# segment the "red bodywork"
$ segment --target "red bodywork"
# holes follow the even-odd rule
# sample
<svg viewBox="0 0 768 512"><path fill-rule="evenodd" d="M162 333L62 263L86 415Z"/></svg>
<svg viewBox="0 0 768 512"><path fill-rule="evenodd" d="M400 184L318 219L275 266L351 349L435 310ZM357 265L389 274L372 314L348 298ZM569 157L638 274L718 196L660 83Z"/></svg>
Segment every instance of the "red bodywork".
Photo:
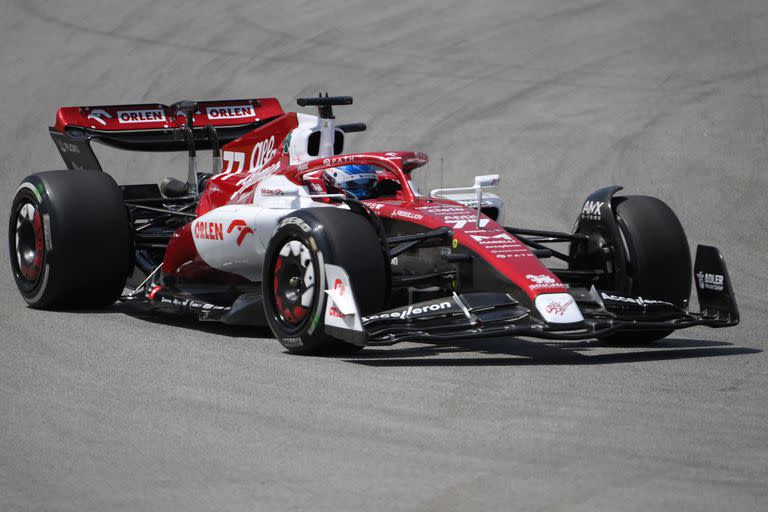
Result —
<svg viewBox="0 0 768 512"><path fill-rule="evenodd" d="M481 216L481 229L476 224L477 214L476 210L449 200L433 198L416 198L412 200L381 200L365 201L380 217L415 223L428 229L433 229L443 226L450 226L454 233L454 243L465 247L482 257L503 276L526 292L532 300L541 293L554 293L567 292L567 288L538 259L526 246L497 223L485 216ZM545 276L553 280L542 286L540 276ZM537 281L532 281L528 275L540 277Z"/></svg>
<svg viewBox="0 0 768 512"><path fill-rule="evenodd" d="M195 212L199 216L226 204L253 204L255 188L263 177L280 173L296 184L308 186L314 194L324 187L320 174L324 169L347 164L371 164L388 171L388 178L397 180L402 186L395 197L363 201L379 217L415 224L426 230L447 226L454 230L454 247L461 245L479 255L505 278L520 288L533 300L538 294L564 292L568 290L555 275L550 272L526 246L493 220L483 215L480 228L476 224L477 210L446 199L417 197L410 186L410 172L428 162L427 154L411 152L378 152L342 155L318 159L292 166L284 147L285 139L298 124L296 113L284 113L278 101L273 98L200 102L193 116L193 127L201 128L207 125L218 127L243 125L265 119L274 119L222 147L223 173L210 177ZM156 104L92 107L64 107L58 110L54 130L62 132L69 126L84 127L107 132L157 130L183 127L186 121L183 115L164 105ZM168 275L178 275L181 268L186 277L239 281L243 279L208 267L197 253L188 224L179 229L169 242L162 270ZM247 234L250 227L244 226L241 232Z"/></svg>
<svg viewBox="0 0 768 512"><path fill-rule="evenodd" d="M317 159L298 165L289 165L289 155L283 151L283 141L297 124L296 113L287 113L223 147L224 151L235 151L245 155L245 165L231 165L222 173L210 179L201 199L197 214L201 215L214 208L228 204L251 204L254 199L254 191L261 178L277 173L285 176L296 184L322 186L321 170L351 163L374 165L390 172L390 176L401 183L401 189L395 197L362 201L379 217L417 224L427 230L449 225L454 231L454 243L465 247L482 257L502 275L521 289L533 300L538 294L567 292L567 288L538 259L524 244L491 219L483 214L480 227L476 225L477 210L446 199L417 197L410 186L410 172L428 162L427 154L412 152L377 152L342 155ZM174 243L169 246L166 258L178 261L177 250L194 251L191 235L188 229L182 236L188 238L183 244ZM200 258L188 252L182 259L192 260ZM164 271L173 272L172 266L164 267ZM528 276L537 276L539 280L533 281ZM544 275L546 283L540 283Z"/></svg>
<svg viewBox="0 0 768 512"><path fill-rule="evenodd" d="M134 105L117 105L86 107L63 107L58 110L54 129L62 133L69 126L89 128L108 132L146 130L157 130L183 127L186 122L185 117L168 106L160 104L136 104ZM214 127L246 124L280 115L284 112L275 98L252 99L198 102L198 111L193 114L193 127L203 127L209 125Z"/></svg>

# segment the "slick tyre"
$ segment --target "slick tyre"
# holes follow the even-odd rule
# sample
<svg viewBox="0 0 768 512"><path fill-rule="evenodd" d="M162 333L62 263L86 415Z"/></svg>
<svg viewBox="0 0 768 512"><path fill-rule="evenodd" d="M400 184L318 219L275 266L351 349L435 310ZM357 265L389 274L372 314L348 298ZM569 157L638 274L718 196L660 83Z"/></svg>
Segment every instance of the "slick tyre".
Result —
<svg viewBox="0 0 768 512"><path fill-rule="evenodd" d="M692 271L691 260L687 238L683 228L677 217L668 205L656 198L648 196L626 196L614 198L614 209L628 263L628 280L623 291L629 295L666 301L681 307L686 307L691 291ZM654 330L641 332L621 332L605 337L606 341L617 344L642 344L651 343L669 335L673 330Z"/></svg>
<svg viewBox="0 0 768 512"><path fill-rule="evenodd" d="M265 255L262 285L266 318L273 333L289 351L300 354L327 355L349 353L359 350L359 346L333 338L325 332L325 308L328 301L325 264L338 265L346 271L361 315L383 310L387 299L389 264L383 247L372 225L362 215L343 209L327 207L299 210L282 219L271 240Z"/></svg>
<svg viewBox="0 0 768 512"><path fill-rule="evenodd" d="M11 208L8 233L10 261L16 284L23 297L31 307L41 309L62 309L99 308L114 303L121 293L131 268L131 240L129 220L120 189L108 174L97 171L68 170L40 172L26 178L16 192Z"/></svg>

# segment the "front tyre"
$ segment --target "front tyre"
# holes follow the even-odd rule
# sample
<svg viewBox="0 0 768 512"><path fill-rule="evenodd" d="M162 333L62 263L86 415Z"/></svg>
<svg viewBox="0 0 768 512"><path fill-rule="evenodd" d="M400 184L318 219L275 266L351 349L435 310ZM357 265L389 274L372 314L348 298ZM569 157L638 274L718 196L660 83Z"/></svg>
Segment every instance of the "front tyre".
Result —
<svg viewBox="0 0 768 512"><path fill-rule="evenodd" d="M685 309L690 296L692 275L691 260L687 238L683 228L677 217L670 207L660 200L649 196L624 196L614 198L614 208L616 219L622 238L619 242L626 252L628 276L623 292L635 296L666 301ZM673 330L664 330L621 332L602 338L612 343L624 343L639 344L650 343L668 336Z"/></svg>
<svg viewBox="0 0 768 512"><path fill-rule="evenodd" d="M265 310L268 323L274 334L289 351L302 354L340 354L358 351L361 347L333 338L325 333L324 324L325 305L327 301L325 263L341 266L349 276L360 314L364 315L384 309L387 297L389 265L385 252L373 227L366 218L359 214L339 208L326 207L299 210L282 219L270 241L265 257L262 284Z"/></svg>

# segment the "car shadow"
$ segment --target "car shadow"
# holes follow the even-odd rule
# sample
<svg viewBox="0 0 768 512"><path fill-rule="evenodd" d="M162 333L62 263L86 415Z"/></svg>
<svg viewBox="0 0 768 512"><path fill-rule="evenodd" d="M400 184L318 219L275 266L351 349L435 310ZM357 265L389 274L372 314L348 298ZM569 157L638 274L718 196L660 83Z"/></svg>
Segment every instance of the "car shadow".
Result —
<svg viewBox="0 0 768 512"><path fill-rule="evenodd" d="M537 365L596 365L711 357L719 357L761 353L759 349L735 346L729 342L678 338L668 338L650 345L612 345L596 341L570 342L529 341L517 338L511 339L490 338L484 340L463 342L450 345L427 345L399 348L368 348L352 356L345 358L345 362L376 367L428 366L514 366ZM461 357L470 353L480 357Z"/></svg>
<svg viewBox="0 0 768 512"><path fill-rule="evenodd" d="M218 322L199 320L194 314L166 313L143 308L136 304L126 303L118 303L100 312L121 313L134 318L156 324L170 326L212 334L236 338L275 338L268 326L254 326L230 325Z"/></svg>
<svg viewBox="0 0 768 512"><path fill-rule="evenodd" d="M667 338L649 345L614 345L598 341L534 341L518 338L487 338L447 344L426 344L384 347L368 347L357 353L341 358L346 362L375 367L434 366L505 366L546 365L589 365L631 363L635 362L730 356L761 353L760 349L736 346L729 342L686 338ZM191 315L162 313L127 303L117 303L107 308L91 311L100 314L125 314L134 318L153 323L235 338L275 338L267 326L241 326L201 321Z"/></svg>

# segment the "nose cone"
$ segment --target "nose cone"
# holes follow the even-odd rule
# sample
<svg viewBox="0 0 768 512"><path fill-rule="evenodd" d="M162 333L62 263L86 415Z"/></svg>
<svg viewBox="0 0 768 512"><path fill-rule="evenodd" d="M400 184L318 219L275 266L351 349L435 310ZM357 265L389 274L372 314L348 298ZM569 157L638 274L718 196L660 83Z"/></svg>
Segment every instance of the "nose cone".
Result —
<svg viewBox="0 0 768 512"><path fill-rule="evenodd" d="M535 306L538 311L544 320L550 323L563 324L582 322L584 319L573 297L567 293L554 293L552 294L544 294L538 295L535 299Z"/></svg>

